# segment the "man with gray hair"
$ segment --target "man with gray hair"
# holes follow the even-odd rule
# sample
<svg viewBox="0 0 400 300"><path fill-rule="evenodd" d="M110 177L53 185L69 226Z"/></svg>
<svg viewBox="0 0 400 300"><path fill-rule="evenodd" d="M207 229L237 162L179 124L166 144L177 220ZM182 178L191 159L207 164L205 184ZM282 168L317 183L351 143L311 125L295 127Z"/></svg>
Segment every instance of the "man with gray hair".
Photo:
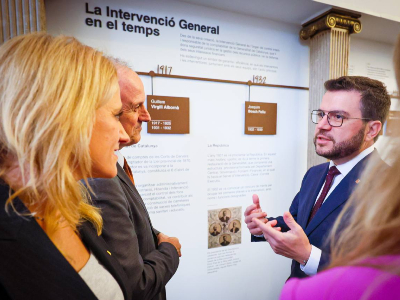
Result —
<svg viewBox="0 0 400 300"><path fill-rule="evenodd" d="M126 160L120 152L116 151L118 158L117 168L118 172L117 177L110 179L97 178L89 181L94 193L92 198L96 206L101 207L104 224L102 236L111 248L113 256L117 258L127 273L132 290L132 299L166 299L165 286L178 269L181 246L177 238L168 236L158 231L153 227L148 213L144 203L134 184L132 172ZM143 84L138 75L124 63L118 60L113 60L117 69L121 97L123 108L120 120L130 139L128 143L120 145L120 149L138 143L141 137L142 122L149 122L151 118L144 104L145 96Z"/></svg>

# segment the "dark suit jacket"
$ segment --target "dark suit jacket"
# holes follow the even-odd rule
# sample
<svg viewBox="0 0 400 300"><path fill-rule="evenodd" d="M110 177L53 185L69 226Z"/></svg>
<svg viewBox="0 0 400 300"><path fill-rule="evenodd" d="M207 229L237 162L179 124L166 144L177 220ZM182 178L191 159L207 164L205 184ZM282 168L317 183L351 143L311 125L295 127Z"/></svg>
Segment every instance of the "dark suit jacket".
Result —
<svg viewBox="0 0 400 300"><path fill-rule="evenodd" d="M5 203L9 195L9 187L0 183L0 299L19 299L23 300L38 299L61 300L80 299L84 300L97 299L93 293L80 276L73 268L51 241L42 229L32 217L19 217L10 206L8 214L5 210ZM111 274L118 282L126 299L130 298L126 287L128 287L126 274L116 259L109 255L106 251L109 249L102 238L98 237L93 227L88 223L83 223L80 229L81 237L87 248L91 250L98 260ZM14 202L18 212L27 212L26 206L17 198Z"/></svg>
<svg viewBox="0 0 400 300"><path fill-rule="evenodd" d="M225 217L221 217L220 220L221 222L225 222L225 223L229 221L230 217L226 216Z"/></svg>
<svg viewBox="0 0 400 300"><path fill-rule="evenodd" d="M322 250L318 271L322 270L329 262L330 256L330 249L329 245L326 241L332 227L337 218L356 185L356 180L359 179L364 168L369 159L373 157L377 159L383 164L386 164L380 159L376 149L374 152L362 159L342 180L325 201L309 224L307 225L308 220L318 194L324 183L329 167L329 163L320 164L309 169L303 179L300 190L294 199L289 210L296 221L304 230L311 244ZM300 269L300 264L293 259L292 264L290 277L296 277L300 278L308 276ZM276 218L278 222L277 227L281 227L283 232L290 230L283 220L283 217ZM252 241L265 241L265 239L252 236ZM271 220L275 218L269 218Z"/></svg>
<svg viewBox="0 0 400 300"><path fill-rule="evenodd" d="M89 182L95 193L92 197L96 205L102 209L102 214L104 222L104 228L102 236L110 246L128 275L130 285L133 291L133 299L166 299L165 286L177 270L179 262L179 257L176 249L171 243L161 243L158 247L156 234L160 233L153 228L144 203L134 185L119 164L117 163L118 175L111 179L92 179Z"/></svg>

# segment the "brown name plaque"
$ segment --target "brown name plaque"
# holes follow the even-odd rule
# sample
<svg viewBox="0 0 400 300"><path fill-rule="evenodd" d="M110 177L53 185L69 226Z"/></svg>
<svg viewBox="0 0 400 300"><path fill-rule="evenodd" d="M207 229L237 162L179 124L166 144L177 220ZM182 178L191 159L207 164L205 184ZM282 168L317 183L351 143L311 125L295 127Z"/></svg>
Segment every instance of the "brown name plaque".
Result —
<svg viewBox="0 0 400 300"><path fill-rule="evenodd" d="M147 109L149 112L152 120L148 123L147 130L148 133L166 134L188 134L190 129L189 108L189 98L183 97L173 97L163 96L147 95Z"/></svg>
<svg viewBox="0 0 400 300"><path fill-rule="evenodd" d="M399 130L400 126L400 111L389 111L389 114L387 119L386 130L386 135L389 136L395 135Z"/></svg>
<svg viewBox="0 0 400 300"><path fill-rule="evenodd" d="M277 103L250 102L245 102L245 134L254 135L276 135L277 117Z"/></svg>

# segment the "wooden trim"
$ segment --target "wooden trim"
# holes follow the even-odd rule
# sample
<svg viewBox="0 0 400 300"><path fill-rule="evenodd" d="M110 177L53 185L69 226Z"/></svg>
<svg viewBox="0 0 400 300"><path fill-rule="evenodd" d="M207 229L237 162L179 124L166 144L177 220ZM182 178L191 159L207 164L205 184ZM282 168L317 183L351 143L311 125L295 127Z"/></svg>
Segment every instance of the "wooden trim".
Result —
<svg viewBox="0 0 400 300"><path fill-rule="evenodd" d="M224 80L220 79L214 79L208 78L196 77L177 75L158 74L153 71L149 71L151 72L135 72L139 75L141 75L155 77L173 78L178 79L193 80L204 81L221 83L238 84L240 85L257 86L273 87L280 88L294 89L305 90L309 90L309 88L307 87L289 86L283 85L265 84L257 83L253 83L250 81L245 82L243 81Z"/></svg>

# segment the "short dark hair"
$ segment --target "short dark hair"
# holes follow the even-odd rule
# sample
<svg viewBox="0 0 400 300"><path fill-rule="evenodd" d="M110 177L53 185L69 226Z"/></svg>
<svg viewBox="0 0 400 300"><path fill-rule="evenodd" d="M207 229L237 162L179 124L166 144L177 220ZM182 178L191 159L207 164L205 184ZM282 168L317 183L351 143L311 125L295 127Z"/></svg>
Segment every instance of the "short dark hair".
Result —
<svg viewBox="0 0 400 300"><path fill-rule="evenodd" d="M325 82L324 86L327 91L358 91L361 95L360 108L363 118L367 118L373 120L379 120L383 125L388 115L391 103L391 99L388 93L385 85L381 82L367 77L359 76L343 76L336 79L332 79Z"/></svg>

